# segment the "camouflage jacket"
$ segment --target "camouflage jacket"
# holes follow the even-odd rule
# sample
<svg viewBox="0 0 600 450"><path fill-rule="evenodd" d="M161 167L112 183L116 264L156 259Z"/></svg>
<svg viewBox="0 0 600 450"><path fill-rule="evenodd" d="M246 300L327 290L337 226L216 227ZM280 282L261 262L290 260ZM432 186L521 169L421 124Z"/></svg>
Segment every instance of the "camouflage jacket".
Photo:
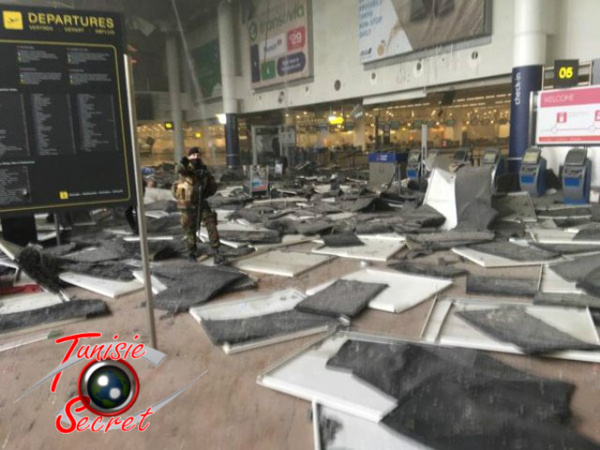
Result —
<svg viewBox="0 0 600 450"><path fill-rule="evenodd" d="M176 170L179 176L179 180L173 184L172 192L177 201L179 209L189 210L197 207L200 193L204 201L208 198L216 193L217 188L217 184L209 169L203 163L196 168L190 163L184 165L179 163Z"/></svg>

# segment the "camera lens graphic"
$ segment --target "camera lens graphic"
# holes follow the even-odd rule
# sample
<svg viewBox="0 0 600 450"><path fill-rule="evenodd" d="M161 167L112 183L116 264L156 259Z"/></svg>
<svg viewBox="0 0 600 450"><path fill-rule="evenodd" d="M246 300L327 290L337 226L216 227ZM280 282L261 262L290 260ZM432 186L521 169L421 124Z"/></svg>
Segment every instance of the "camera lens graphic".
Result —
<svg viewBox="0 0 600 450"><path fill-rule="evenodd" d="M79 377L78 390L80 398L89 397L90 401L86 408L97 415L110 416L121 414L129 409L134 404L139 392L139 383L137 375L133 368L123 360L106 360L104 361L93 361L84 368Z"/></svg>

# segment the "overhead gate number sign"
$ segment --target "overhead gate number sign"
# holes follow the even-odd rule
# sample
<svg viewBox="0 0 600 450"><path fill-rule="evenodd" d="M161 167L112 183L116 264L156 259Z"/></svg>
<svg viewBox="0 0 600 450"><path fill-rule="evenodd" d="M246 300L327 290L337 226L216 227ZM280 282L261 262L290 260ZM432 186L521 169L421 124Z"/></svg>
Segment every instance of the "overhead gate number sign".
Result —
<svg viewBox="0 0 600 450"><path fill-rule="evenodd" d="M134 177L125 68L122 22L118 14L7 6L0 7L0 215L14 215L38 211L61 211L67 209L131 204L134 200Z"/></svg>
<svg viewBox="0 0 600 450"><path fill-rule="evenodd" d="M536 135L538 144L556 145L589 144L599 145L600 141L600 85L591 87L586 87L544 91L539 93L537 101L537 116Z"/></svg>

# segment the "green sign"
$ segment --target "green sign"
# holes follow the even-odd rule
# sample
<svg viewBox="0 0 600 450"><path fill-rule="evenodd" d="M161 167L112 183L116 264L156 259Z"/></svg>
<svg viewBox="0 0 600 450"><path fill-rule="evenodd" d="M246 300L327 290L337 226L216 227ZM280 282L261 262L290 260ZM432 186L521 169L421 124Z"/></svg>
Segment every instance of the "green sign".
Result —
<svg viewBox="0 0 600 450"><path fill-rule="evenodd" d="M219 44L218 40L213 40L191 51L191 55L193 60L197 79L199 84L203 99L208 99L220 96L222 95L221 88L221 72L220 63Z"/></svg>
<svg viewBox="0 0 600 450"><path fill-rule="evenodd" d="M261 64L261 79L263 80L267 80L275 78L277 74L276 72L276 68L275 61L268 61Z"/></svg>

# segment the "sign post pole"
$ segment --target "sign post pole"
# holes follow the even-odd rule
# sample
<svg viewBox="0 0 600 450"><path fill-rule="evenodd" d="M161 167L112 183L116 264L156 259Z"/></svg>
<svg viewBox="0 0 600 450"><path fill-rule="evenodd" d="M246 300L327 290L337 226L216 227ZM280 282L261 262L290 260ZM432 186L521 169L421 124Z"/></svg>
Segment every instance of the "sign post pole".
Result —
<svg viewBox="0 0 600 450"><path fill-rule="evenodd" d="M135 183L137 202L137 215L143 273L144 281L144 285L148 315L151 344L153 348L158 349L155 326L154 311L154 306L149 255L146 223L142 174L140 164L139 154L137 146L137 135L135 127L136 122L133 98L133 80L130 61L126 54L124 58L126 73L127 100L129 108L130 132L135 175Z"/></svg>

